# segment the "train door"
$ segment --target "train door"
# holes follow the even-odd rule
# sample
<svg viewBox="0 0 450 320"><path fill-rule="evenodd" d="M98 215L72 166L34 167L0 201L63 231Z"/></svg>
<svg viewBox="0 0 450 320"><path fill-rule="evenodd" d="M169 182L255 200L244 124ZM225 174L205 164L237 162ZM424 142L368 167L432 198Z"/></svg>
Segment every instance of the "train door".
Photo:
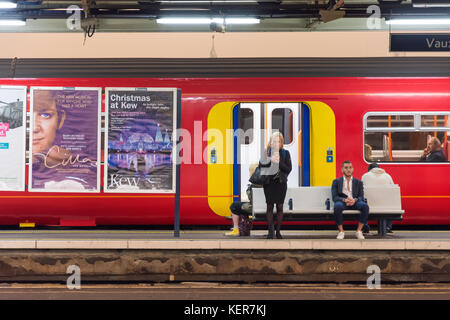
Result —
<svg viewBox="0 0 450 320"><path fill-rule="evenodd" d="M243 201L247 200L246 190L249 182L249 168L252 163L258 163L261 154L261 150L265 149L272 133L278 131L282 133L284 137L284 148L290 152L292 164L292 170L289 176L288 183L288 187L296 187L304 185L309 185L309 181L304 178L310 176L304 172L306 167L302 166L303 158L309 157L309 149L305 149L309 146L309 128L306 135L302 135L302 120L303 108L302 103L240 103L233 108L234 148L233 183L233 193L235 202L239 200ZM309 112L304 118L309 125ZM307 142L301 143L304 138L307 138Z"/></svg>

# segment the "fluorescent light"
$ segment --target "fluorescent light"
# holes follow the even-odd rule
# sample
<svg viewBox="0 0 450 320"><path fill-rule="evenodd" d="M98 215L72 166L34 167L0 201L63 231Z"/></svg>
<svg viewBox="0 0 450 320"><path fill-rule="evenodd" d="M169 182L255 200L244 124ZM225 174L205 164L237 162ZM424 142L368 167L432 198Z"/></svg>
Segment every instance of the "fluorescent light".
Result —
<svg viewBox="0 0 450 320"><path fill-rule="evenodd" d="M22 20L6 20L0 19L0 26L24 26L26 25L26 21Z"/></svg>
<svg viewBox="0 0 450 320"><path fill-rule="evenodd" d="M193 4L200 3L219 3L223 4L230 3L256 3L259 1L255 0L245 0L247 1L241 0L229 0L223 1L225 0L217 1L208 1L204 0L190 1L185 0L181 1L157 1L161 3L176 4L180 4L180 3L184 4L188 3L187 4L195 3Z"/></svg>
<svg viewBox="0 0 450 320"><path fill-rule="evenodd" d="M449 25L450 23L450 19L395 19L393 20L388 20L387 19L386 24L397 25Z"/></svg>
<svg viewBox="0 0 450 320"><path fill-rule="evenodd" d="M413 7L426 8L431 8L446 7L450 7L450 1L446 1L442 0L441 1L431 0L413 0Z"/></svg>
<svg viewBox="0 0 450 320"><path fill-rule="evenodd" d="M17 3L12 2L8 1L0 1L0 9L12 9L17 8Z"/></svg>
<svg viewBox="0 0 450 320"><path fill-rule="evenodd" d="M260 22L260 20L255 18L226 18L225 21L226 24L259 24Z"/></svg>
<svg viewBox="0 0 450 320"><path fill-rule="evenodd" d="M413 4L413 7L422 8L431 8L446 7L450 7L450 4L428 4L422 3L420 4Z"/></svg>
<svg viewBox="0 0 450 320"><path fill-rule="evenodd" d="M156 20L158 24L210 24L212 20L213 19L208 18L161 18Z"/></svg>
<svg viewBox="0 0 450 320"><path fill-rule="evenodd" d="M260 22L260 20L255 18L199 18L160 18L156 20L158 24L209 24L213 23L224 24L256 24Z"/></svg>

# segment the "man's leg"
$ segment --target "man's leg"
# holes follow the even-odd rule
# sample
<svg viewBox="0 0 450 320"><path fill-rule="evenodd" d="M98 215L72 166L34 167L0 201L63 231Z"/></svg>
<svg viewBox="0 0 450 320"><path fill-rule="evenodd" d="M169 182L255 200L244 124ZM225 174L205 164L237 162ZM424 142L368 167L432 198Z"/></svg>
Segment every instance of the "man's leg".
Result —
<svg viewBox="0 0 450 320"><path fill-rule="evenodd" d="M368 205L364 202L359 200L354 204L355 209L360 211L359 220L358 219L359 223L358 226L357 231L361 231L365 224L366 225L368 223L369 209Z"/></svg>
<svg viewBox="0 0 450 320"><path fill-rule="evenodd" d="M334 215L335 221L340 232L344 232L343 225L343 211L346 206L342 201L338 201L334 203Z"/></svg>

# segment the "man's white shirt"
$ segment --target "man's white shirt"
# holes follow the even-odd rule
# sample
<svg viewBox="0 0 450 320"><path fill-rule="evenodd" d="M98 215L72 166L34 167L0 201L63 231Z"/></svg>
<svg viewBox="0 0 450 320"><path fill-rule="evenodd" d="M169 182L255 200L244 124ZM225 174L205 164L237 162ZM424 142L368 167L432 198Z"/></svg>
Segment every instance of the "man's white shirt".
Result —
<svg viewBox="0 0 450 320"><path fill-rule="evenodd" d="M353 199L352 192L352 184L353 178L351 175L350 181L348 183L348 188L347 185L347 181L348 181L346 177L344 175L343 180L343 188L342 193L346 194L347 195L349 199Z"/></svg>

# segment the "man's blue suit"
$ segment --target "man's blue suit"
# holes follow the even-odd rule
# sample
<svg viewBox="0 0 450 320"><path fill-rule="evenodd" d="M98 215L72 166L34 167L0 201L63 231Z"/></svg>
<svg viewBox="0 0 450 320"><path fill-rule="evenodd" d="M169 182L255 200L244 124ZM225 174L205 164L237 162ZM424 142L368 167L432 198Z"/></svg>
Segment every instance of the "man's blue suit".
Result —
<svg viewBox="0 0 450 320"><path fill-rule="evenodd" d="M352 194L353 198L357 200L353 206L348 206L343 202L347 195L342 192L343 189L344 177L341 177L334 180L332 184L332 196L334 203L334 215L336 223L338 226L343 224L343 210L360 210L360 215L358 221L363 224L367 224L369 213L369 206L364 201L364 189L363 182L353 177L352 182Z"/></svg>

